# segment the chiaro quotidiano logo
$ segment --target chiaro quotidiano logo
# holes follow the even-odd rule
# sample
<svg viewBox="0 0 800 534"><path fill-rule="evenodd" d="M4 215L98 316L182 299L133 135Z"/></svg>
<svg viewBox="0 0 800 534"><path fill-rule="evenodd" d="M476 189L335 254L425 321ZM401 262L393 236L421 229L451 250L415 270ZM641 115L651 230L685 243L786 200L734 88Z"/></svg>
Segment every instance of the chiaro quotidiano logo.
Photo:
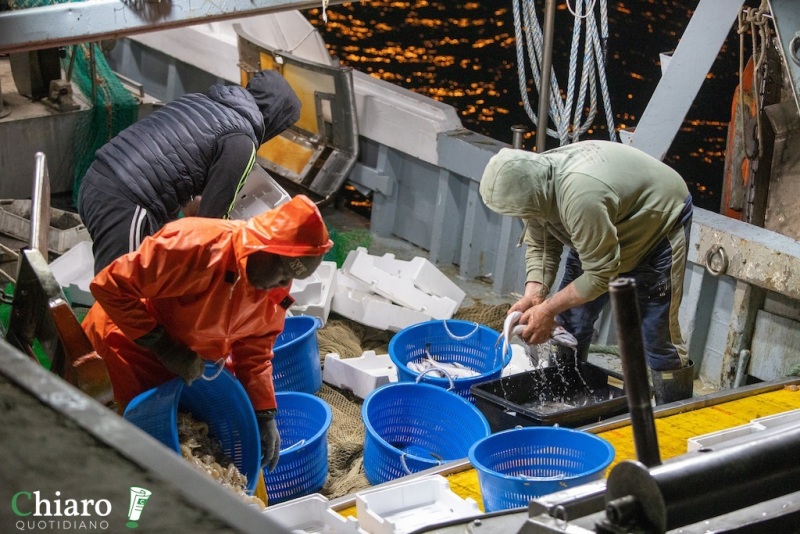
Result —
<svg viewBox="0 0 800 534"><path fill-rule="evenodd" d="M55 491L52 499L44 496L38 491L20 491L13 495L10 503L13 513L19 518L15 523L16 530L23 531L59 530L57 531L105 530L110 528L108 518L112 510L112 503L106 499L77 499L63 497L61 491ZM130 498L125 526L129 528L137 528L145 505L152 494L150 490L139 487L130 487Z"/></svg>

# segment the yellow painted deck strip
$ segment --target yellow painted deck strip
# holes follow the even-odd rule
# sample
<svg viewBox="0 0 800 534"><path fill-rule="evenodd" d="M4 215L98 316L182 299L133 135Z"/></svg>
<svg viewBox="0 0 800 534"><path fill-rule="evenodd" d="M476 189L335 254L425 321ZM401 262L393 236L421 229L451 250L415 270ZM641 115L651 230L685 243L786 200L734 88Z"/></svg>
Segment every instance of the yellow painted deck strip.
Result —
<svg viewBox="0 0 800 534"><path fill-rule="evenodd" d="M662 418L655 419L657 437L662 461L687 452L687 441L691 438L747 424L753 419L764 417L800 408L800 392L789 389L783 389L761 394ZM597 434L614 445L616 453L615 459L609 470L621 461L636 459L631 425Z"/></svg>
<svg viewBox="0 0 800 534"><path fill-rule="evenodd" d="M800 408L800 391L793 388L785 388L690 411L655 419L656 430L662 461L687 452L687 439L750 423L754 419L773 415ZM597 434L612 443L616 453L615 458L606 474L620 461L636 459L632 427L629 425ZM452 491L461 497L475 499L483 511L483 504L476 469L468 469L447 476ZM358 517L354 506L338 512L344 516Z"/></svg>

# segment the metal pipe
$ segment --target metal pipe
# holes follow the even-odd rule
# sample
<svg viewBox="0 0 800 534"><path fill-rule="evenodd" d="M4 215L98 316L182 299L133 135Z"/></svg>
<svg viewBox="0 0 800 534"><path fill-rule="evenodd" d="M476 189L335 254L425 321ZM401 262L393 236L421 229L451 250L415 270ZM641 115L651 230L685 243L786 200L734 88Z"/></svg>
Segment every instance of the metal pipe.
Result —
<svg viewBox="0 0 800 534"><path fill-rule="evenodd" d="M649 392L648 371L644 353L640 314L636 294L635 280L628 278L620 278L610 283L609 292L616 329L622 363L626 396L629 409L635 447L638 460L648 467L657 465L661 463L655 426Z"/></svg>
<svg viewBox="0 0 800 534"><path fill-rule="evenodd" d="M740 387L744 385L746 381L746 370L749 364L751 353L748 349L743 349L739 352L739 356L733 387L736 388Z"/></svg>
<svg viewBox="0 0 800 534"><path fill-rule="evenodd" d="M90 72L91 80L91 85L92 105L95 106L98 104L96 95L97 89L95 48L95 43L88 43L89 51Z"/></svg>
<svg viewBox="0 0 800 534"><path fill-rule="evenodd" d="M761 438L755 437L741 443L695 453L674 459L649 469L637 462L625 461L615 466L608 478L606 501L609 521L615 516L622 520L631 520L631 514L619 514L619 510L637 512L628 504L632 495L639 504L638 509L650 529L659 532L665 532L786 495L800 491L800 463L791 461L800 447L800 425L794 425L783 431L769 434Z"/></svg>
<svg viewBox="0 0 800 534"><path fill-rule="evenodd" d="M48 256L50 220L50 183L46 155L42 152L36 152L35 157L35 169L32 189L30 221L29 247L39 251L46 259Z"/></svg>
<svg viewBox="0 0 800 534"><path fill-rule="evenodd" d="M526 131L526 127L523 125L515 125L511 127L512 133L512 147L515 149L523 149L523 136Z"/></svg>
<svg viewBox="0 0 800 534"><path fill-rule="evenodd" d="M546 150L547 127L548 125L550 93L549 89L551 77L553 44L554 23L555 13L555 0L546 0L543 36L544 44L541 71L541 75L540 96L538 110L538 121L536 135L536 152L540 153Z"/></svg>

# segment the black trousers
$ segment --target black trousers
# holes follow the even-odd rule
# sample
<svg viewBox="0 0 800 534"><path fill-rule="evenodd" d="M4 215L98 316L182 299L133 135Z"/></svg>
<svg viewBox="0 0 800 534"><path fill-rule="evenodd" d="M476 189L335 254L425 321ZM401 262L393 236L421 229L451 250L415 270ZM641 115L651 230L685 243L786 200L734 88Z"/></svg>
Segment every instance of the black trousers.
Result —
<svg viewBox="0 0 800 534"><path fill-rule="evenodd" d="M78 201L79 214L93 241L94 273L96 274L117 258L137 249L145 237L154 233L163 225L144 209L112 186L104 184L101 188L96 182L83 180Z"/></svg>

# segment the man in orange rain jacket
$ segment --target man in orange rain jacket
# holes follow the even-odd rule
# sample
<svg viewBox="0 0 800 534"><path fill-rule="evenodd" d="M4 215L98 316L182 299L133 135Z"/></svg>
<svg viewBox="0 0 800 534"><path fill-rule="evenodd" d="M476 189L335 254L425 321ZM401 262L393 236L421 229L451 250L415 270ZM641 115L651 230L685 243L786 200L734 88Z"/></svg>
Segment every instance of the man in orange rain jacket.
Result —
<svg viewBox="0 0 800 534"><path fill-rule="evenodd" d="M272 347L283 327L286 311L294 300L289 296L291 280L312 274L332 244L318 207L304 195L298 195L285 204L245 221L202 218L185 218L167 224L159 232L144 240L140 248L117 259L97 274L90 286L96 301L83 322L83 327L98 354L104 358L113 384L115 398L121 410L138 394L178 376L190 383L203 373L203 360L215 361L229 357L229 366L246 391L256 412L262 436L262 462L274 468L278 460L279 442L274 417L277 408L272 378Z"/></svg>

